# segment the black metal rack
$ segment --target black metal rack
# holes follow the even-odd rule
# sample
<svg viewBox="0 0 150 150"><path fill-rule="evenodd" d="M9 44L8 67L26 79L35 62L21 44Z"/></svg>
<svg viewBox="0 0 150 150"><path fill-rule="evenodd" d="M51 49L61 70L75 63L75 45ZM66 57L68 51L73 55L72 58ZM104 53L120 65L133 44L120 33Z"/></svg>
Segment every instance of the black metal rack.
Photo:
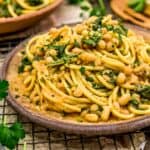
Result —
<svg viewBox="0 0 150 150"><path fill-rule="evenodd" d="M6 123L10 124L14 122L16 120L18 120L22 122L26 131L26 138L19 143L16 148L16 150L23 150L23 146L26 142L27 148L27 150L80 150L96 150L100 149L109 150L124 150L128 149L135 150L149 150L150 148L150 128L143 129L143 130L132 133L123 134L104 137L105 136L97 136L89 137L81 135L77 136L78 135L73 135L62 133L49 129L44 128L37 125L31 122L27 119L21 116L16 112L12 109L10 105L8 105L6 101L2 101L4 102L0 102L0 119L3 120L6 118ZM14 40L10 41L0 42L0 65L1 65L6 56L16 45L20 43L23 39L17 39L19 40Z"/></svg>

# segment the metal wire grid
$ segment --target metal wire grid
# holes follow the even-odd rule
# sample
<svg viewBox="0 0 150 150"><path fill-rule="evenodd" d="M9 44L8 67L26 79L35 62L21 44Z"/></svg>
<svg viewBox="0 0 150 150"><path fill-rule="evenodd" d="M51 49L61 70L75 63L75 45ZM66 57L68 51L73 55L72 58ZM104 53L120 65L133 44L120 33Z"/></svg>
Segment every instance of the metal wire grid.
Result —
<svg viewBox="0 0 150 150"><path fill-rule="evenodd" d="M61 133L60 132L49 129L44 128L37 125L31 122L26 118L22 116L21 116L11 108L9 104L5 101L1 102L0 103L0 118L3 122L4 118L6 118L6 123L11 124L16 120L18 120L22 122L26 132L26 136L24 140L20 141L21 142L17 145L16 150L23 150L23 146L26 142L27 148L27 150L100 150L141 150L149 150L150 148L150 143L149 145L150 139L150 132L149 128L144 129L141 131L137 131L133 133L123 134L112 136L106 136L108 137L101 136L97 136L89 137L81 135L77 136L77 135ZM18 44L23 40L21 39L17 39L19 40L10 41L12 42L8 41L1 43L0 44L0 68L4 60L9 51L10 51ZM145 143L147 143L146 145L145 147Z"/></svg>

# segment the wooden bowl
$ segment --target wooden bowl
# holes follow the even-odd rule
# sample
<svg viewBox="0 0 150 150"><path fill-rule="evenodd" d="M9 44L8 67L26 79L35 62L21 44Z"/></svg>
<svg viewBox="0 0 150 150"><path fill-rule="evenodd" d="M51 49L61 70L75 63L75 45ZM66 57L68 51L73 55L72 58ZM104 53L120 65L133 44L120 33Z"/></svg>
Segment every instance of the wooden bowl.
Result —
<svg viewBox="0 0 150 150"><path fill-rule="evenodd" d="M60 5L63 1L64 0L55 0L54 2L46 7L43 8L33 13L31 13L23 15L13 18L9 17L11 18L0 18L0 34L11 33L11 32L15 32L28 27L31 26L36 23L41 19L45 17L46 16Z"/></svg>
<svg viewBox="0 0 150 150"><path fill-rule="evenodd" d="M17 111L31 120L31 121L41 125L45 127L50 128L68 133L80 134L91 135L108 135L124 133L142 129L142 128L150 126L150 115L140 116L134 118L129 120L113 121L109 122L93 123L85 123L75 122L71 121L61 120L58 118L54 118L50 116L45 115L40 112L35 111L30 108L29 107L24 105L18 100L14 98L14 97L10 90L8 95L7 100L14 108ZM8 72L10 68L14 69L15 64L17 67L18 62L17 62L13 65L12 66L14 59L18 58L16 54L24 48L28 40L24 41L26 42L23 42L18 46L9 54L5 60L0 73L0 78L3 79L7 79Z"/></svg>

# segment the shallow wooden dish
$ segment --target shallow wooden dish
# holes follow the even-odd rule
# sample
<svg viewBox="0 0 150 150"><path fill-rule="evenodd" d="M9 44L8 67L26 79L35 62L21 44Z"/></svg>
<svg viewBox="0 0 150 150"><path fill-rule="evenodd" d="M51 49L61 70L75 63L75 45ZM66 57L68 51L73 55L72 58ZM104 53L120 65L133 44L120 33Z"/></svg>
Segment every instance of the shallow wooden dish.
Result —
<svg viewBox="0 0 150 150"><path fill-rule="evenodd" d="M147 16L142 13L135 12L133 9L129 8L127 2L128 4L128 0L111 0L110 3L110 5L113 11L118 15L125 20L129 21L135 24L144 28L150 29L150 17Z"/></svg>
<svg viewBox="0 0 150 150"><path fill-rule="evenodd" d="M31 120L31 121L46 127L65 132L69 133L90 135L109 135L123 133L130 132L144 128L150 126L150 115L140 116L129 120L117 121L106 122L96 123L84 123L76 122L68 120L63 120L56 117L55 118L51 116L44 115L43 113L35 111L22 103L18 100L14 98L14 97L10 90L8 95L7 100L14 108L17 111ZM0 78L5 79L7 79L7 75L11 67L12 70L15 69L20 60L18 59L16 54L24 48L28 40L27 40L23 42L12 51L7 57L2 67L2 69L0 73ZM13 61L16 60L18 61Z"/></svg>
<svg viewBox="0 0 150 150"><path fill-rule="evenodd" d="M51 4L46 7L39 10L33 13L31 13L19 16L15 18L0 18L0 34L11 33L11 32L15 32L28 27L31 26L36 23L41 19L45 17L46 16L60 5L63 1L64 0L57 0L55 1Z"/></svg>

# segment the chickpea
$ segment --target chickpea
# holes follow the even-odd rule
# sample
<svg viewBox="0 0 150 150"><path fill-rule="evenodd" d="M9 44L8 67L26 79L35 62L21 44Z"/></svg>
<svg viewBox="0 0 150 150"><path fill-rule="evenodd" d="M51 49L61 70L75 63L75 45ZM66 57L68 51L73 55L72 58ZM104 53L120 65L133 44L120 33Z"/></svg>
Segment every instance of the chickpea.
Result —
<svg viewBox="0 0 150 150"><path fill-rule="evenodd" d="M107 33L103 35L103 39L107 41L108 41L112 39L112 35L109 33Z"/></svg>
<svg viewBox="0 0 150 150"><path fill-rule="evenodd" d="M103 34L107 33L107 29L106 28L102 28L101 30L102 34Z"/></svg>
<svg viewBox="0 0 150 150"><path fill-rule="evenodd" d="M119 40L117 38L113 38L112 41L112 42L118 46L119 44Z"/></svg>
<svg viewBox="0 0 150 150"><path fill-rule="evenodd" d="M130 75L132 72L132 68L129 66L125 66L123 69L124 73L128 75Z"/></svg>
<svg viewBox="0 0 150 150"><path fill-rule="evenodd" d="M52 57L48 56L50 57L46 57L46 61L49 63L53 62L53 61Z"/></svg>
<svg viewBox="0 0 150 150"><path fill-rule="evenodd" d="M83 31L85 26L84 26L80 24L78 24L75 29L76 29L76 30L78 34L82 33L82 31Z"/></svg>
<svg viewBox="0 0 150 150"><path fill-rule="evenodd" d="M82 33L82 34L84 37L88 36L88 31L87 30L83 30Z"/></svg>
<svg viewBox="0 0 150 150"><path fill-rule="evenodd" d="M73 48L72 51L73 53L78 54L82 52L83 51L79 48Z"/></svg>
<svg viewBox="0 0 150 150"><path fill-rule="evenodd" d="M57 51L53 49L51 49L49 53L50 53L51 56L56 56L57 55Z"/></svg>
<svg viewBox="0 0 150 150"><path fill-rule="evenodd" d="M101 114L101 118L103 121L107 121L109 119L110 113L110 107L108 106L103 106L103 110Z"/></svg>
<svg viewBox="0 0 150 150"><path fill-rule="evenodd" d="M93 113L89 114L86 114L84 117L87 121L92 122L97 122L99 118L97 114L91 114Z"/></svg>
<svg viewBox="0 0 150 150"><path fill-rule="evenodd" d="M94 112L98 110L99 108L100 107L96 104L92 104L94 105L91 105L90 110L92 112Z"/></svg>
<svg viewBox="0 0 150 150"><path fill-rule="evenodd" d="M106 46L107 50L109 51L113 51L114 50L114 46L112 42L109 41Z"/></svg>
<svg viewBox="0 0 150 150"><path fill-rule="evenodd" d="M79 86L73 91L73 95L76 97L80 97L84 94L83 93Z"/></svg>
<svg viewBox="0 0 150 150"><path fill-rule="evenodd" d="M126 79L126 78L125 74L121 72L121 74L120 72L117 78L117 83L120 85L124 83Z"/></svg>
<svg viewBox="0 0 150 150"><path fill-rule="evenodd" d="M118 99L119 104L122 106L123 106L127 105L129 101L131 98L130 94L126 93L128 94L125 94Z"/></svg>
<svg viewBox="0 0 150 150"><path fill-rule="evenodd" d="M101 49L105 49L106 45L105 41L104 40L100 40L98 43L98 48Z"/></svg>
<svg viewBox="0 0 150 150"><path fill-rule="evenodd" d="M86 70L85 73L88 77L89 76L91 75L90 71Z"/></svg>
<svg viewBox="0 0 150 150"><path fill-rule="evenodd" d="M132 74L131 77L130 83L138 83L138 77L136 75Z"/></svg>
<svg viewBox="0 0 150 150"><path fill-rule="evenodd" d="M87 62L91 62L95 61L96 57L97 56L87 53L83 53L78 57L83 61Z"/></svg>

